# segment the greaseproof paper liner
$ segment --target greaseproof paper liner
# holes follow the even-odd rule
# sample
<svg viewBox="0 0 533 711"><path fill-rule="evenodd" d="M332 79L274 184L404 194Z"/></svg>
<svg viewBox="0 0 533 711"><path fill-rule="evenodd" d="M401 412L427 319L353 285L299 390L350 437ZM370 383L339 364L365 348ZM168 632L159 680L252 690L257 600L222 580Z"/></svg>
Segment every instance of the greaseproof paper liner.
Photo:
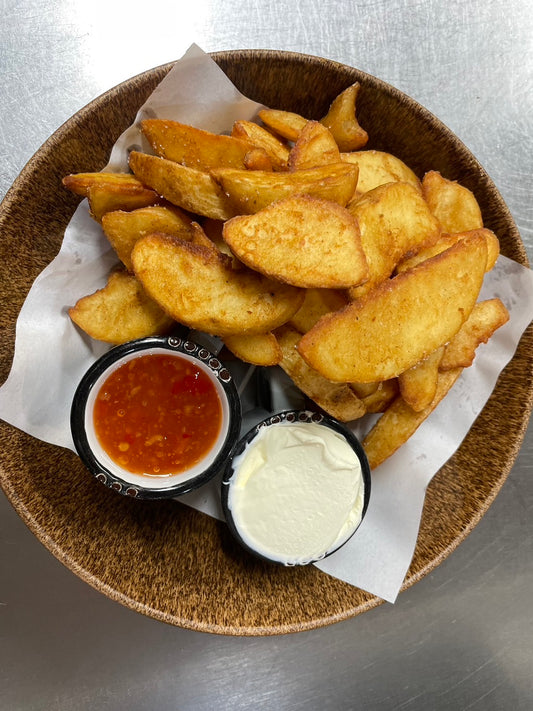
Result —
<svg viewBox="0 0 533 711"><path fill-rule="evenodd" d="M371 498L365 519L352 539L338 552L315 564L323 571L393 603L401 587L414 553L427 484L459 446L490 395L501 371L512 358L522 334L533 318L533 272L502 256L493 270L486 276L481 298L499 297L510 311L510 321L495 333L488 344L479 346L474 365L466 370L444 400L403 447L373 472ZM95 359L109 348L80 332L68 318L68 310L79 298L102 287L117 259L99 227L89 216L87 203L84 199L69 222L59 254L36 279L17 319L15 353L10 375L0 390L0 416L12 425L44 441L74 450L69 421L71 401L80 379ZM228 132L236 119L254 119L260 106L241 95L211 58L194 44L170 71L141 108L132 127L125 131L112 149L107 170L126 171L128 150L136 146L148 151L139 129L139 121L147 116L173 119L218 133ZM179 500L221 520L218 479ZM301 406L296 390L284 388L277 369L272 369L273 380L280 383L275 399L276 410ZM269 412L255 408L253 401L244 406L243 432ZM368 417L351 427L359 437L370 427Z"/></svg>

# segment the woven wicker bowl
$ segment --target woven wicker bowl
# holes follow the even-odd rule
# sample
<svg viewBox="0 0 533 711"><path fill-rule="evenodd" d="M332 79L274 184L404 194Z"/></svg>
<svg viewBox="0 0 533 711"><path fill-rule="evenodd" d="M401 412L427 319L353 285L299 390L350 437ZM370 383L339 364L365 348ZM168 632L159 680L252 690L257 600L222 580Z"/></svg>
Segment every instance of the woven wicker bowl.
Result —
<svg viewBox="0 0 533 711"><path fill-rule="evenodd" d="M121 497L95 482L75 454L36 440L0 422L0 482L11 503L38 539L64 564L93 587L130 608L171 624L201 631L241 635L268 635L312 629L358 615L380 604L379 599L310 567L284 569L249 557L234 542L225 525L172 501L144 502ZM274 107L296 111L310 118L321 118L336 94L358 79L362 86L358 100L358 118L371 134L370 147L393 152L420 174L432 168L472 189L478 199L486 226L497 232L504 255L527 265L525 250L511 216L490 178L464 145L430 113L402 93L361 71L319 58L284 52L251 50L216 53L212 56L242 92L255 100ZM71 172L99 170L106 164L110 147L131 122L141 104L170 69L169 64L144 73L105 93L64 124L42 147L24 169L0 207L0 283L1 297L0 382L7 377L13 355L16 318L33 280L57 253L65 228L79 200L60 187L61 177ZM500 376L495 391L457 453L431 482L426 499L417 547L403 589L413 585L445 559L476 525L504 483L521 444L532 407L532 329L526 332L511 363Z"/></svg>

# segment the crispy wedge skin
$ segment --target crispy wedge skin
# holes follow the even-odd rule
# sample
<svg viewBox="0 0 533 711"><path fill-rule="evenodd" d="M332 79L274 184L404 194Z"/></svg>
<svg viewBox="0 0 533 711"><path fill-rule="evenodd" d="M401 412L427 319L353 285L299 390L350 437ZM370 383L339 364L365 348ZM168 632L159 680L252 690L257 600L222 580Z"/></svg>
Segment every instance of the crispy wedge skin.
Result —
<svg viewBox="0 0 533 711"><path fill-rule="evenodd" d="M423 359L454 336L472 311L482 285L487 256L486 241L478 235L473 235L415 268L381 284L366 296L334 314L325 316L299 341L299 351L309 365L330 380L341 382L372 382L386 380L397 376Z"/></svg>
<svg viewBox="0 0 533 711"><path fill-rule="evenodd" d="M340 154L341 160L356 164L359 169L359 177L357 187L357 193L365 193L375 188L390 182L406 182L411 184L421 193L421 182L413 171L401 160L388 152L373 150L364 150L345 153Z"/></svg>
<svg viewBox="0 0 533 711"><path fill-rule="evenodd" d="M148 119L141 122L142 130L149 142L156 155L192 168L207 171L213 168L227 167L244 168L245 155L254 146L249 140L223 135L215 134L208 131L174 121L163 119Z"/></svg>
<svg viewBox="0 0 533 711"><path fill-rule="evenodd" d="M435 396L429 406L416 413L400 396L387 408L376 424L363 440L363 447L367 456L371 469L375 469L403 445L412 435L443 399L457 380L463 369L459 368L439 374Z"/></svg>
<svg viewBox="0 0 533 711"><path fill-rule="evenodd" d="M399 263L396 269L397 273L403 272L413 267L427 259L447 249L461 239L475 232L483 236L487 243L488 256L486 270L489 271L493 268L499 255L500 251L499 241L496 235L490 230L482 227L481 229L455 233L450 234L446 233L441 234L435 243L424 246L412 256L409 257Z"/></svg>
<svg viewBox="0 0 533 711"><path fill-rule="evenodd" d="M91 172L71 174L63 178L62 182L65 188L76 194L86 197L88 196L88 189L95 186L101 187L118 186L124 188L128 187L134 189L142 190L144 186L137 178L129 173Z"/></svg>
<svg viewBox="0 0 533 711"><path fill-rule="evenodd" d="M174 205L196 214L215 219L226 220L236 214L232 208L224 192L208 173L192 168L187 167L166 159L138 152L132 151L129 160L129 165L133 172L140 180Z"/></svg>
<svg viewBox="0 0 533 711"><path fill-rule="evenodd" d="M232 130L232 136L247 139L257 148L264 150L270 160L271 168L275 170L282 171L286 170L289 156L289 149L287 145L261 126L253 122L244 120L239 120L234 123Z"/></svg>
<svg viewBox="0 0 533 711"><path fill-rule="evenodd" d="M305 293L305 297L302 305L290 320L291 325L303 334L310 330L322 316L340 309L346 306L348 302L345 292L341 290L317 289L307 289Z"/></svg>
<svg viewBox="0 0 533 711"><path fill-rule="evenodd" d="M88 188L88 195L89 211L93 219L100 223L106 213L118 210L129 211L159 204L163 201L156 192L148 188L144 187L140 190L136 187L118 185L101 186L95 185Z"/></svg>
<svg viewBox="0 0 533 711"><path fill-rule="evenodd" d="M235 356L244 361L259 366L273 366L279 364L282 358L282 352L274 333L269 333L254 335L242 335L228 336L224 338L224 344Z"/></svg>
<svg viewBox="0 0 533 711"><path fill-rule="evenodd" d="M304 288L345 288L362 282L368 277L368 265L361 244L358 224L349 211L335 203L305 195L280 200L252 215L235 217L224 224L223 237L235 255L251 268L269 277Z"/></svg>
<svg viewBox="0 0 533 711"><path fill-rule="evenodd" d="M290 326L286 325L277 330L275 334L282 350L283 356L280 363L281 367L293 381L297 387L316 403L320 407L333 417L345 422L363 417L366 410L362 401L348 385L331 382L309 367L301 357L296 348L297 344L301 337L300 333Z"/></svg>
<svg viewBox="0 0 533 711"><path fill-rule="evenodd" d="M354 194L356 188L358 171L357 166L341 162L309 169L287 172L251 171L232 169L213 170L213 175L220 184L232 203L234 214L241 215L252 214L285 197L304 194L329 200L345 206Z"/></svg>
<svg viewBox="0 0 533 711"><path fill-rule="evenodd" d="M344 152L357 150L365 146L368 141L368 133L360 126L356 117L356 101L360 89L360 85L357 81L338 95L332 103L327 114L320 122L329 129L334 137L340 150Z"/></svg>
<svg viewBox="0 0 533 711"><path fill-rule="evenodd" d="M401 395L405 402L414 410L418 412L429 406L433 399L436 393L439 367L444 351L444 346L441 346L426 358L413 366L398 377L398 381Z"/></svg>
<svg viewBox="0 0 533 711"><path fill-rule="evenodd" d="M106 286L94 293L82 298L69 311L70 318L83 330L94 339L114 344L118 344L146 336L163 334L169 331L174 322L148 295L134 276L126 272L117 271L111 274Z"/></svg>
<svg viewBox="0 0 533 711"><path fill-rule="evenodd" d="M219 251L231 257L233 270L241 267L242 263L234 256L226 242L224 240L222 235L223 231L224 221L207 219L202 221L202 228L205 234L208 238L216 247Z"/></svg>
<svg viewBox="0 0 533 711"><path fill-rule="evenodd" d="M505 324L509 319L509 313L500 299L495 298L476 303L469 317L464 323L458 332L446 347L439 367L441 371L453 369L457 367L468 367L473 363L477 347L482 343L486 343L496 330Z"/></svg>
<svg viewBox="0 0 533 711"><path fill-rule="evenodd" d="M333 163L337 163L341 161L340 152L333 136L329 130L319 122L313 121L309 121L304 127L300 133L296 142L290 153L288 163L288 169L291 171L316 167Z"/></svg>
<svg viewBox="0 0 533 711"><path fill-rule="evenodd" d="M152 298L177 321L187 326L221 337L242 334L256 334L265 333L285 323L301 305L305 293L297 288L275 282L247 269L236 271L232 269L230 258L212 248L188 242L162 234L153 234L139 240L133 249L132 258L135 273Z"/></svg>
<svg viewBox="0 0 533 711"><path fill-rule="evenodd" d="M348 208L359 223L362 244L369 264L369 279L361 286L350 290L349 294L352 299L360 298L378 284L386 279L392 274L397 263L409 252L418 248L423 244L436 240L439 234L438 222L431 213L420 193L412 184L401 182L394 182L377 187L349 205Z"/></svg>
<svg viewBox="0 0 533 711"><path fill-rule="evenodd" d="M106 213L118 210L127 211L158 204L162 201L160 196L153 190L145 185L133 175L126 173L95 172L72 174L64 177L62 182L67 189L74 193L88 198L90 215L99 223Z"/></svg>
<svg viewBox="0 0 533 711"><path fill-rule="evenodd" d="M483 221L480 208L473 193L465 187L457 182L446 179L438 171L430 171L424 175L422 182L422 189L423 195L431 211L439 221L444 232L450 233L463 232L483 228Z"/></svg>
<svg viewBox="0 0 533 711"><path fill-rule="evenodd" d="M160 206L150 206L128 212L120 210L106 213L102 219L102 229L119 258L129 271L133 271L133 266L131 262L131 252L136 241L145 235L155 232L162 232L187 239L192 239L191 224L191 219L177 208Z"/></svg>
<svg viewBox="0 0 533 711"><path fill-rule="evenodd" d="M366 409L366 413L380 413L385 411L399 393L398 379L387 380L372 385L376 385L376 389L366 395L360 396ZM352 382L349 386L357 393L357 389Z"/></svg>
<svg viewBox="0 0 533 711"><path fill-rule="evenodd" d="M244 160L244 167L248 170L258 170L269 171L273 170L273 166L272 161L265 149L258 147L253 147L246 153Z"/></svg>
<svg viewBox="0 0 533 711"><path fill-rule="evenodd" d="M292 112L275 109L264 109L259 112L259 117L263 122L267 126L273 131L284 138L291 141L296 141L301 131L307 123L307 119L296 113Z"/></svg>

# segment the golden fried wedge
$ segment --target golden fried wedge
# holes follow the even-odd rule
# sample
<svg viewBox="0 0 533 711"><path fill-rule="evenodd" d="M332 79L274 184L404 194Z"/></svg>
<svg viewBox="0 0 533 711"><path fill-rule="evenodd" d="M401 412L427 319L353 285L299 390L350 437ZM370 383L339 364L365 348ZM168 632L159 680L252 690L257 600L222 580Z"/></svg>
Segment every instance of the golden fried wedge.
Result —
<svg viewBox="0 0 533 711"><path fill-rule="evenodd" d="M372 150L364 150L345 153L341 153L340 158L344 161L356 164L359 169L359 175L357 187L357 193L365 193L381 185L391 182L404 182L412 184L421 193L421 183L417 176L405 163L395 156L387 152Z"/></svg>
<svg viewBox="0 0 533 711"><path fill-rule="evenodd" d="M370 468L374 469L388 458L406 442L437 406L447 394L462 372L462 367L443 373L439 373L435 397L429 406L419 412L415 412L401 397L397 397L381 416L375 425L363 440L363 446L369 462Z"/></svg>
<svg viewBox="0 0 533 711"><path fill-rule="evenodd" d="M368 133L360 126L356 117L356 101L360 89L360 85L357 81L338 95L332 103L326 116L320 122L330 130L340 150L343 152L355 151L363 147L368 141Z"/></svg>
<svg viewBox="0 0 533 711"><path fill-rule="evenodd" d="M361 286L350 290L349 294L352 299L360 298L370 291L373 287L389 277L397 264L405 255L426 243L430 244L438 238L439 226L420 193L412 184L403 182L393 182L375 188L347 206L358 222L360 227L362 245L369 264L369 280Z"/></svg>
<svg viewBox="0 0 533 711"><path fill-rule="evenodd" d="M195 222L192 222L190 230L190 239L186 236L184 237L185 241L189 241L193 244L202 246L207 248L213 251L218 254L219 250L216 244L209 238L201 225Z"/></svg>
<svg viewBox="0 0 533 711"><path fill-rule="evenodd" d="M365 413L365 408L362 402L348 385L333 383L309 367L301 357L296 348L302 334L286 324L275 332L283 354L280 366L294 382L297 387L320 407L333 417L342 421L349 421L362 417Z"/></svg>
<svg viewBox="0 0 533 711"><path fill-rule="evenodd" d="M213 175L220 184L231 202L234 214L242 215L255 213L276 201L289 196L305 194L329 200L345 206L354 194L357 182L357 166L344 163L336 163L314 168L288 172L251 171L232 169L222 169L213 171Z"/></svg>
<svg viewBox="0 0 533 711"><path fill-rule="evenodd" d="M192 168L207 172L213 168L227 167L244 168L246 155L254 145L249 140L237 137L217 134L172 120L160 119L148 119L141 122L141 128L156 155Z"/></svg>
<svg viewBox="0 0 533 711"><path fill-rule="evenodd" d="M334 138L330 131L320 123L315 121L309 121L304 127L300 133L296 142L290 153L288 163L288 169L291 171L316 167L333 163L338 163L341 159L339 150Z"/></svg>
<svg viewBox="0 0 533 711"><path fill-rule="evenodd" d="M102 188L102 187L119 186L122 188L130 187L142 190L144 186L135 176L129 173L95 172L87 172L85 173L71 174L63 178L62 183L67 189L76 194L87 197L89 188L96 186Z"/></svg>
<svg viewBox="0 0 533 711"><path fill-rule="evenodd" d="M347 210L335 203L304 195L291 197L278 201L252 215L235 217L224 224L223 237L233 253L245 264L264 275L295 286L313 288L344 288L363 281L369 274L365 255L362 249L357 222Z"/></svg>
<svg viewBox="0 0 533 711"><path fill-rule="evenodd" d="M96 221L100 223L106 213L119 210L126 211L138 209L144 207L156 205L162 202L162 199L151 189L144 187L140 189L136 186L116 184L116 185L101 186L95 185L88 188L87 195L89 206L89 211L92 217Z"/></svg>
<svg viewBox="0 0 533 711"><path fill-rule="evenodd" d="M367 414L384 412L396 397L399 392L398 379L392 379L373 384L371 385L376 385L376 389L363 396L359 395L361 398ZM350 387L358 394L358 388L351 382Z"/></svg>
<svg viewBox="0 0 533 711"><path fill-rule="evenodd" d="M217 248L221 252L232 258L232 266L234 269L243 268L242 263L233 254L231 250L222 237L224 222L222 221L210 219L207 219L202 222L202 228L205 234L208 238Z"/></svg>
<svg viewBox="0 0 533 711"><path fill-rule="evenodd" d="M373 291L334 314L324 316L299 342L299 351L309 365L330 380L341 382L373 382L387 380L397 376L423 359L454 336L472 311L482 285L486 261L486 242L480 235L474 235L459 242L444 252L426 261L417 267L377 286Z"/></svg>
<svg viewBox="0 0 533 711"><path fill-rule="evenodd" d="M275 109L262 109L258 114L261 121L273 131L282 137L293 142L297 140L300 133L307 123L307 119L296 113L292 112Z"/></svg>
<svg viewBox="0 0 533 711"><path fill-rule="evenodd" d="M473 363L477 347L482 343L486 343L496 330L505 324L509 319L509 313L500 299L496 298L477 303L468 318L457 333L446 347L439 367L441 371L453 369L457 367L468 367Z"/></svg>
<svg viewBox="0 0 533 711"><path fill-rule="evenodd" d="M119 258L129 271L132 271L131 252L136 241L145 235L155 232L162 232L187 239L191 239L191 218L177 208L162 206L151 206L127 212L120 210L106 213L102 218L102 229Z"/></svg>
<svg viewBox="0 0 533 711"><path fill-rule="evenodd" d="M363 399L375 393L378 389L380 385L380 382L364 383L353 382L348 384L360 398Z"/></svg>
<svg viewBox="0 0 533 711"><path fill-rule="evenodd" d="M480 208L474 195L471 191L457 182L445 178L437 171L430 171L424 175L422 182L422 189L423 195L431 211L439 221L444 232L451 233L464 232L484 227Z"/></svg>
<svg viewBox="0 0 533 711"><path fill-rule="evenodd" d="M232 217L235 213L222 189L210 174L166 159L134 151L130 154L129 161L130 168L139 179L173 204L195 214L222 220Z"/></svg>
<svg viewBox="0 0 533 711"><path fill-rule="evenodd" d="M279 364L282 358L282 352L274 333L269 333L254 335L242 335L228 336L223 339L225 345L235 356L244 361L259 366L273 366Z"/></svg>
<svg viewBox="0 0 533 711"><path fill-rule="evenodd" d="M244 120L238 120L233 124L232 133L234 137L247 139L257 148L263 149L269 158L273 169L282 171L286 170L289 153L289 148L281 141L264 128L253 122Z"/></svg>
<svg viewBox="0 0 533 711"><path fill-rule="evenodd" d="M417 412L421 411L428 407L433 400L436 394L439 366L443 356L445 346L441 346L426 358L402 373L398 377L399 388L403 399L411 408Z"/></svg>
<svg viewBox="0 0 533 711"><path fill-rule="evenodd" d="M238 271L232 270L230 258L211 248L191 243L162 234L153 234L138 240L131 255L135 273L149 294L177 321L189 327L223 337L232 335L265 333L286 322L300 306L304 295L299 289L270 280L255 272L245 269Z"/></svg>
<svg viewBox="0 0 533 711"><path fill-rule="evenodd" d="M290 324L302 334L310 330L321 317L328 313L334 312L346 306L348 302L345 292L341 290L325 289L307 289L305 293L305 297L302 305L290 320Z"/></svg>
<svg viewBox="0 0 533 711"><path fill-rule="evenodd" d="M246 153L244 160L244 167L248 170L258 170L269 171L273 170L272 160L263 148L255 147Z"/></svg>
<svg viewBox="0 0 533 711"><path fill-rule="evenodd" d="M136 278L129 273L117 271L110 275L107 285L93 294L83 297L69 311L70 318L84 331L94 339L114 344L118 344L146 336L163 334L169 331L174 322L146 293Z"/></svg>
<svg viewBox="0 0 533 711"><path fill-rule="evenodd" d="M429 258L444 251L461 239L475 232L483 236L486 240L488 253L486 269L488 272L493 268L499 255L500 251L499 241L495 234L490 230L485 228L480 228L482 229L450 234L444 233L440 235L436 242L424 246L412 256L409 257L399 263L396 268L396 272L400 273L409 269Z"/></svg>

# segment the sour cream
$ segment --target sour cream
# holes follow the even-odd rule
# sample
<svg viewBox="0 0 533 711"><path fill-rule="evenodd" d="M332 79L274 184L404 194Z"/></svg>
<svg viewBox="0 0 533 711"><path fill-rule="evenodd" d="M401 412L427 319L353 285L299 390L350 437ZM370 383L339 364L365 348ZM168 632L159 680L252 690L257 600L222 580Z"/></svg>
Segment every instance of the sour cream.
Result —
<svg viewBox="0 0 533 711"><path fill-rule="evenodd" d="M236 530L245 545L268 559L288 565L301 565L320 559L343 544L352 534L360 523L364 511L365 488L360 459L345 437L327 426L311 422L281 422L260 429L257 435L233 461L233 476L230 480L227 503Z"/></svg>

